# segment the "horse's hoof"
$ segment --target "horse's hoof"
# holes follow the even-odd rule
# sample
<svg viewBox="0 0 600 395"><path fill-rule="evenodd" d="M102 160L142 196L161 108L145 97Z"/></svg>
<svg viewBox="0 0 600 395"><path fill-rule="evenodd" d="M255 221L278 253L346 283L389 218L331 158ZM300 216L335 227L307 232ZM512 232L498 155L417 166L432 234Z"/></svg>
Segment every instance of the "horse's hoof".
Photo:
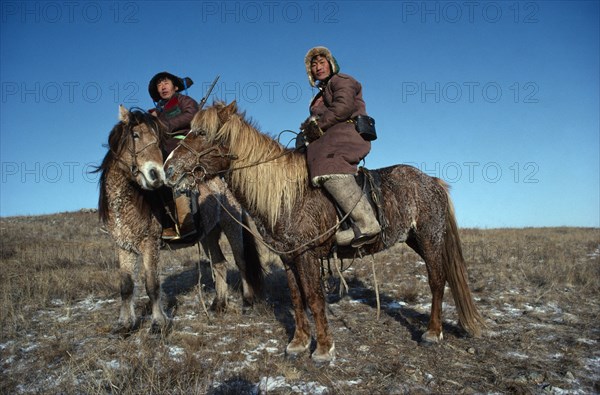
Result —
<svg viewBox="0 0 600 395"><path fill-rule="evenodd" d="M286 348L286 357L293 359L294 359L300 354L305 352L309 349L310 345L310 338L305 345L299 341L293 340L290 342Z"/></svg>
<svg viewBox="0 0 600 395"><path fill-rule="evenodd" d="M254 309L254 304L246 302L245 299L242 305L242 314L247 314L251 313Z"/></svg>
<svg viewBox="0 0 600 395"><path fill-rule="evenodd" d="M218 314L222 314L226 312L227 308L227 304L226 302L221 300L215 299L211 305L210 310Z"/></svg>
<svg viewBox="0 0 600 395"><path fill-rule="evenodd" d="M111 329L110 333L114 335L117 335L125 337L131 335L133 331L133 330L132 326L125 325L121 324L117 324Z"/></svg>
<svg viewBox="0 0 600 395"><path fill-rule="evenodd" d="M319 350L319 346L311 356L312 360L317 364L326 364L332 362L335 358L335 344L333 343L329 350L330 351L324 352Z"/></svg>
<svg viewBox="0 0 600 395"><path fill-rule="evenodd" d="M437 335L431 331L427 331L422 335L420 345L425 346L431 346L437 344L439 344L443 339L443 335L441 331L439 335Z"/></svg>
<svg viewBox="0 0 600 395"><path fill-rule="evenodd" d="M170 331L172 326L172 322L170 320L166 323L161 323L154 321L151 326L149 330L149 333L155 335L162 335L160 336L167 335Z"/></svg>
<svg viewBox="0 0 600 395"><path fill-rule="evenodd" d="M130 335L137 330L138 330L141 324L141 318L134 321L128 320L119 320L112 328L111 333L115 335L119 335L125 337Z"/></svg>

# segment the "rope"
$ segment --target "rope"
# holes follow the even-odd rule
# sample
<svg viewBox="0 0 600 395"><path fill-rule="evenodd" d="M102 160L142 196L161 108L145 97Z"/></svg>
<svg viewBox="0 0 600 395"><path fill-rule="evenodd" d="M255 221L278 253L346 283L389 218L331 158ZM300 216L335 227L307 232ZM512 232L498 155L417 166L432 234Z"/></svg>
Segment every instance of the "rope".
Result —
<svg viewBox="0 0 600 395"><path fill-rule="evenodd" d="M343 293L341 285L340 287L339 294L340 298L343 294L348 294L349 290L349 287L342 273L342 271L340 267L341 265L341 259L338 259L336 250L333 254L334 263L338 275L343 286L344 291ZM336 264L339 260L340 265Z"/></svg>
<svg viewBox="0 0 600 395"><path fill-rule="evenodd" d="M337 230L346 219L349 218L351 213L358 204L360 198L358 199L353 208L340 219L331 227L307 242L293 249L285 251L281 251L276 249L267 243L251 229L232 215L217 197L214 194L212 195L224 211L237 223L245 229L258 240L268 249L272 252L279 255L285 255L294 253L300 251L314 243L321 238ZM216 176L233 172L234 171L252 167L273 161L298 150L299 149L287 149L278 156L243 166L231 168L214 173L208 174L203 166L198 163L191 171L183 172L175 184L176 188L186 176L190 173L196 182L202 182L206 176ZM219 150L215 145L202 151L198 152L192 147L185 143L185 139L178 143L196 156L196 163L203 156L207 155L214 150ZM202 169L204 174L200 177L195 177L194 173L198 168ZM229 156L234 159L238 157L234 154L225 154L219 153L220 157ZM203 134L207 133L200 130L194 133ZM289 132L296 133L288 130L285 130L280 133Z"/></svg>
<svg viewBox="0 0 600 395"><path fill-rule="evenodd" d="M312 239L296 248L289 250L285 251L281 251L276 249L269 244L263 240L261 236L256 234L254 231L237 219L234 215L230 213L220 200L213 194L212 197L218 202L221 207L232 219L246 230L264 245L268 249L272 252L279 255L286 255L294 253L299 251L309 246L321 238L332 232L337 230L342 222L349 216L349 213L347 214L333 226L329 228L324 232L320 234Z"/></svg>
<svg viewBox="0 0 600 395"><path fill-rule="evenodd" d="M198 291L201 303L205 314L210 324L210 318L204 299L202 289L202 285L201 281L202 275L200 265L200 259L199 259L197 267L198 273ZM200 242L197 243L199 258L201 257ZM209 261L211 262L211 266L212 266L212 262L209 256Z"/></svg>
<svg viewBox="0 0 600 395"><path fill-rule="evenodd" d="M379 289L375 268L375 259L373 254L371 254L372 261L371 259L372 273L373 275L375 288L376 298L377 311L376 318L378 320L380 319L381 305L380 300Z"/></svg>

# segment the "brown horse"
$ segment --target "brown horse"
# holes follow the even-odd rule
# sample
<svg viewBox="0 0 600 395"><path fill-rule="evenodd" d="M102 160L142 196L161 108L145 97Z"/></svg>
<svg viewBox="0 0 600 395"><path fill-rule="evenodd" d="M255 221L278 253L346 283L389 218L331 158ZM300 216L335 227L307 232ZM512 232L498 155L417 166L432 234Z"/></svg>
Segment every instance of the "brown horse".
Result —
<svg viewBox="0 0 600 395"><path fill-rule="evenodd" d="M305 156L283 147L273 139L261 133L240 114L234 102L229 105L217 104L198 113L192 122L192 130L184 140L185 145L177 148L164 165L168 185L177 185L186 179L207 180L219 175L224 175L235 196L250 213L267 242L280 253L285 265L295 314L295 332L285 351L292 355L308 350L311 341L311 332L305 308L311 308L316 327L316 348L312 356L315 361L328 361L334 357L334 343L328 327L323 289L321 284L319 258L329 255L334 245L334 232L339 225L335 207L325 192L309 185ZM475 306L467 282L467 275L457 227L447 185L442 180L431 177L410 166L397 165L372 171L372 176L380 182L383 211L389 225L385 231L385 242L380 238L376 243L363 247L362 254L372 254L399 242L405 242L421 256L426 263L432 297L431 315L427 330L422 336L422 340L429 343L442 341L442 305L445 283L449 283L458 312L460 326L471 335L479 335L483 320ZM358 251L339 248L339 255L353 255Z"/></svg>
<svg viewBox="0 0 600 395"><path fill-rule="evenodd" d="M161 331L169 322L161 304L161 289L157 269L160 256L162 224L165 207L158 189L164 186L163 154L161 150L164 127L156 118L143 111L129 111L121 106L119 120L110 133L107 154L96 171L101 173L100 181L99 216L119 249L121 304L119 319L115 331L126 332L139 326L134 309L134 286L133 275L139 255L143 260L145 287L152 307L152 320L151 331ZM210 259L214 270L216 293L213 308L223 310L227 304L226 261L218 242L221 232L225 233L231 246L235 261L242 275L244 303L251 304L262 282L262 270L254 241L238 222L242 220L242 208L219 178L203 186L198 202L200 218L198 237ZM233 216L222 214L221 207L226 207Z"/></svg>

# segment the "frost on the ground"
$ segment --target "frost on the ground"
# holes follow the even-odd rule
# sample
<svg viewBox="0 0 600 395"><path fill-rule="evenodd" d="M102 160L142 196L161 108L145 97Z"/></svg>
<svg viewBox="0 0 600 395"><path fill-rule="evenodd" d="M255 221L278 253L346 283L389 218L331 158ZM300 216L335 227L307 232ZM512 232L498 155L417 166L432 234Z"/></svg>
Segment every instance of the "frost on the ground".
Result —
<svg viewBox="0 0 600 395"><path fill-rule="evenodd" d="M316 382L305 382L292 384L288 384L284 376L278 376L276 377L263 377L258 384L258 390L262 393L268 393L269 391L282 390L290 391L291 393L310 394L327 394L328 388Z"/></svg>

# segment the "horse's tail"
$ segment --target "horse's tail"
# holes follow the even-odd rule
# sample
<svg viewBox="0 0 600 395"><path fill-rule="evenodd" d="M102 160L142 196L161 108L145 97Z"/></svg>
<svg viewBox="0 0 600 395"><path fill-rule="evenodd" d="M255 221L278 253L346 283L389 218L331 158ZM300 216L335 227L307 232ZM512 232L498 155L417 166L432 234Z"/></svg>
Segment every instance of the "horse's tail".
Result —
<svg viewBox="0 0 600 395"><path fill-rule="evenodd" d="M443 264L447 279L450 286L459 318L458 323L470 336L480 336L482 327L486 326L484 320L477 309L473 300L468 284L468 279L465 261L463 255L458 228L455 217L454 208L449 193L449 186L441 179L435 180L444 188L447 198L446 218L445 219L446 228L442 253Z"/></svg>
<svg viewBox="0 0 600 395"><path fill-rule="evenodd" d="M244 211L242 220L244 225L243 230L243 240L244 258L246 265L246 278L250 287L253 289L256 295L261 295L264 279L264 271L260 260L260 256L255 237L247 228L255 229L255 225L249 215Z"/></svg>

